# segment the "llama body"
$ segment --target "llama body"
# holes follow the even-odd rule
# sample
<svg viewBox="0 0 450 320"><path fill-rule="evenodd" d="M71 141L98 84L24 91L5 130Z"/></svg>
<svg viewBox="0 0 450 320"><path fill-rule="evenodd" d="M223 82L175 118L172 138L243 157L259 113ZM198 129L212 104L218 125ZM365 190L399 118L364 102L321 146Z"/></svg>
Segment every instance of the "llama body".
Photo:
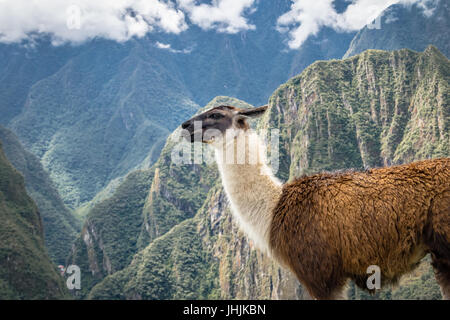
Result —
<svg viewBox="0 0 450 320"><path fill-rule="evenodd" d="M303 177L283 185L276 180L265 162L265 150L257 135L250 130L244 119L261 114L267 107L245 110L225 106L212 109L182 125L189 130L194 119L205 121L202 129L219 128L223 134L216 139L205 141L214 147L223 185L231 204L232 211L240 227L257 246L293 272L314 298L321 299L342 298L347 279L352 279L360 287L366 289L367 268L372 265L379 265L382 275L382 284L397 281L399 277L415 268L426 253L431 253L437 281L441 287L444 298L450 298L450 159L427 160L407 165L369 170L365 172L326 173ZM244 162L227 161L225 154L230 154L230 150L236 155L240 153L245 155ZM218 111L222 115L213 117Z"/></svg>
<svg viewBox="0 0 450 320"><path fill-rule="evenodd" d="M319 174L298 179L284 186L281 198L273 213L270 237L270 246L278 259L288 266L316 298L329 298L338 297L348 278L352 279L360 287L366 289L367 269L370 265L380 266L382 283L395 283L401 275L413 270L428 252L434 253L433 264L439 263L436 256L445 257L450 262L449 242L450 228L450 159L439 159L419 162L407 165L376 169L363 172L332 174ZM440 266L448 282L450 275L448 265Z"/></svg>

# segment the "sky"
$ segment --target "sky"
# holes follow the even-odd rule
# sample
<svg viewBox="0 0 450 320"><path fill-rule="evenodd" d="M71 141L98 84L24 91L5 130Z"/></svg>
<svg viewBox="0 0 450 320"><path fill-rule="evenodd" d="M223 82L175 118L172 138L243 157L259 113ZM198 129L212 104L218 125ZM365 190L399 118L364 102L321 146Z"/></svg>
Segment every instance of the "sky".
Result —
<svg viewBox="0 0 450 320"><path fill-rule="evenodd" d="M100 37L122 42L134 37L142 37L151 32L164 32L170 34L181 34L194 25L204 30L214 30L219 33L233 34L246 31L258 32L257 27L251 23L251 16L258 11L258 6L261 1L277 1L275 0L212 0L208 1L188 0L0 0L0 43L15 43L30 40L42 34L50 34L55 45L68 42L81 43L96 37ZM334 0L292 0L289 10L279 17L275 28L285 35L287 47L298 50L308 37L315 35L324 27L330 27L341 32L354 31L360 29L375 19L386 7L399 2L407 4L420 2L426 10L430 3L437 0L346 0L349 6L342 12L337 12L333 6ZM160 49L169 49L170 47L160 44Z"/></svg>

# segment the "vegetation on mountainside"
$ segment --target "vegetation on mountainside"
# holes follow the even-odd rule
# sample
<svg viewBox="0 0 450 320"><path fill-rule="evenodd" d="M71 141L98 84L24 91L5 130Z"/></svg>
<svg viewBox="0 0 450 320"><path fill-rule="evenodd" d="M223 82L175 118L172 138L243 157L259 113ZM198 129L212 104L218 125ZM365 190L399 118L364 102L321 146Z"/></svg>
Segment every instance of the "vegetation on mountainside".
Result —
<svg viewBox="0 0 450 320"><path fill-rule="evenodd" d="M0 268L0 299L57 299L67 297L67 294L62 277L57 273L56 268L50 260L44 246L42 224L38 210L32 199L27 195L23 178L17 170L7 160L0 145Z"/></svg>
<svg viewBox="0 0 450 320"><path fill-rule="evenodd" d="M217 272L209 272L211 255L203 248L194 218L188 219L179 224L166 234L152 242L148 247L137 254L129 267L107 278L92 290L89 297L93 299L111 298L152 299L207 299L214 296L214 291L208 290L216 286L208 286L208 282L217 282Z"/></svg>
<svg viewBox="0 0 450 320"><path fill-rule="evenodd" d="M81 270L81 292L76 294L81 297L85 296L93 286L107 275L122 269L130 263L132 257L138 250L138 238L143 222L142 210L150 187L153 176L153 170L139 170L129 174L124 181L116 190L113 196L94 205L87 217L80 235L75 241L68 260L68 264L74 264L79 266Z"/></svg>
<svg viewBox="0 0 450 320"><path fill-rule="evenodd" d="M55 73L32 86L28 95L25 111L13 119L8 125L18 136L25 146L40 159L58 188L66 204L74 208L90 200L112 180L125 175L149 157L152 163L156 160L167 136L184 118L194 113L198 106L189 99L189 95L175 75L168 73L165 66L155 61L145 49L143 44L133 41L127 46L106 41L99 41L89 50L82 50Z"/></svg>
<svg viewBox="0 0 450 320"><path fill-rule="evenodd" d="M431 46L421 54L406 49L392 52L369 50L357 56L340 61L316 62L299 75L280 87L270 99L271 109L268 115L266 127L280 128L280 177L285 179L320 171L354 168L359 169L414 161L427 158L448 156L449 152L450 127L448 86L449 74L449 61L435 48Z"/></svg>
<svg viewBox="0 0 450 320"><path fill-rule="evenodd" d="M24 176L27 192L37 205L42 219L45 244L52 260L58 264L64 264L73 243L77 235L80 230L81 224L75 217L70 210L66 208L48 174L43 168L39 160L32 154L24 149L14 134L9 130L0 126L0 141L2 142L4 152L8 159L17 170Z"/></svg>

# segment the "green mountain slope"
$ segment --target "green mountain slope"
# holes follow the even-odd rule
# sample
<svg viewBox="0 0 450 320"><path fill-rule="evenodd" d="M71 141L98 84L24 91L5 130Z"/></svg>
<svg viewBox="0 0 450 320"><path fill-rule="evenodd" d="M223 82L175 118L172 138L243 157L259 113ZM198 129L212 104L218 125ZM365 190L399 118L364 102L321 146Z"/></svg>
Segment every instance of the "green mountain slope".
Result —
<svg viewBox="0 0 450 320"><path fill-rule="evenodd" d="M142 209L152 181L153 170L140 170L129 174L111 197L95 204L89 212L80 235L74 243L67 264L74 264L79 266L81 271L81 292L76 294L81 297L87 294L92 287L107 275L122 269L130 263L132 256L138 251L138 239L143 223Z"/></svg>
<svg viewBox="0 0 450 320"><path fill-rule="evenodd" d="M14 117L20 114L23 109L29 91L32 86L39 81L51 75L61 68L71 57L78 54L81 47L65 46L54 47L46 45L49 41L48 37L44 35L41 39L35 38L34 43L30 45L18 44L6 44L0 43L0 95L2 103L0 106L0 125L7 125Z"/></svg>
<svg viewBox="0 0 450 320"><path fill-rule="evenodd" d="M285 179L320 171L348 168L361 168L403 163L426 158L448 156L450 152L449 113L449 60L431 45L422 54L407 49L391 52L369 50L357 56L340 61L316 62L299 75L280 87L270 99L271 109L266 127L280 128L281 166L280 176ZM289 172L288 176L282 172Z"/></svg>
<svg viewBox="0 0 450 320"><path fill-rule="evenodd" d="M436 46L445 56L450 57L450 43L448 33L450 26L450 2L443 0L431 0L418 2L410 5L400 4L396 4L389 7L379 16L372 26L362 28L354 37L347 51L344 56L344 58L358 54L368 49L395 50L406 48L418 51L424 51L429 44Z"/></svg>
<svg viewBox="0 0 450 320"><path fill-rule="evenodd" d="M299 75L280 87L270 98L270 110L261 120L258 129L280 129L280 169L276 175L285 180L301 175L319 171L369 167L401 163L431 157L449 156L449 110L448 83L450 72L450 61L432 46L421 53L405 50L390 52L371 50L346 60L314 63ZM136 254L128 267L107 277L92 289L89 298L165 299L172 298L300 298L303 292L292 275L282 270L266 257L260 255L237 229L230 215L226 198L218 180L195 216L173 227L170 231L155 239L143 250ZM428 265L424 264L413 277L406 278L399 289L386 289L377 297L386 298L418 298L427 299L441 297ZM198 184L201 175L192 175L190 181L183 180L184 187L188 189ZM368 298L351 286L350 298ZM160 181L157 190L179 181ZM156 192L154 198L162 196Z"/></svg>
<svg viewBox="0 0 450 320"><path fill-rule="evenodd" d="M0 141L2 142L4 152L8 159L17 170L24 176L27 192L37 205L42 219L45 243L51 258L56 264L64 264L73 242L80 230L80 223L71 212L66 208L52 182L48 174L43 168L39 160L32 154L24 149L14 134L9 130L0 126Z"/></svg>
<svg viewBox="0 0 450 320"><path fill-rule="evenodd" d="M197 109L197 105L189 98L190 94L179 80L179 76L170 72L170 63L163 64L153 57L152 53L156 50L148 44L135 41L125 45L100 40L70 59L58 71L34 84L31 88L22 113L14 118L9 125L27 148L40 159L58 188L66 204L74 208L89 200L113 179L125 175L144 160L149 154L152 161L156 160L168 134L185 117L189 116Z"/></svg>
<svg viewBox="0 0 450 320"><path fill-rule="evenodd" d="M38 210L32 199L26 193L24 179L12 166L6 158L0 145L0 268L0 299L53 299L64 298L67 293L64 286L63 278L57 273L56 268L50 260L44 246L42 224Z"/></svg>
<svg viewBox="0 0 450 320"><path fill-rule="evenodd" d="M295 279L252 248L252 244L248 242L233 223L224 193L219 183L209 191L204 204L195 217L184 221L156 240L134 257L132 262L127 268L110 276L93 288L89 296L90 299L255 299L276 299L297 298L301 296L301 292Z"/></svg>

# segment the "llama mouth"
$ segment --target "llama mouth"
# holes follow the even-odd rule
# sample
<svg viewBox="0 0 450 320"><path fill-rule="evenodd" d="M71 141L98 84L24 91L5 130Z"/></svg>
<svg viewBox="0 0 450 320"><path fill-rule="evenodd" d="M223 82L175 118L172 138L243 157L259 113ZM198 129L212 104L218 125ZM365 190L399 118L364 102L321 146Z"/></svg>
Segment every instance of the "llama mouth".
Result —
<svg viewBox="0 0 450 320"><path fill-rule="evenodd" d="M205 144L210 144L214 142L215 141L215 137L214 136L209 139L204 139L203 132L201 131L195 131L190 134L190 142L192 143L197 142L201 142ZM185 138L189 141L188 137Z"/></svg>

